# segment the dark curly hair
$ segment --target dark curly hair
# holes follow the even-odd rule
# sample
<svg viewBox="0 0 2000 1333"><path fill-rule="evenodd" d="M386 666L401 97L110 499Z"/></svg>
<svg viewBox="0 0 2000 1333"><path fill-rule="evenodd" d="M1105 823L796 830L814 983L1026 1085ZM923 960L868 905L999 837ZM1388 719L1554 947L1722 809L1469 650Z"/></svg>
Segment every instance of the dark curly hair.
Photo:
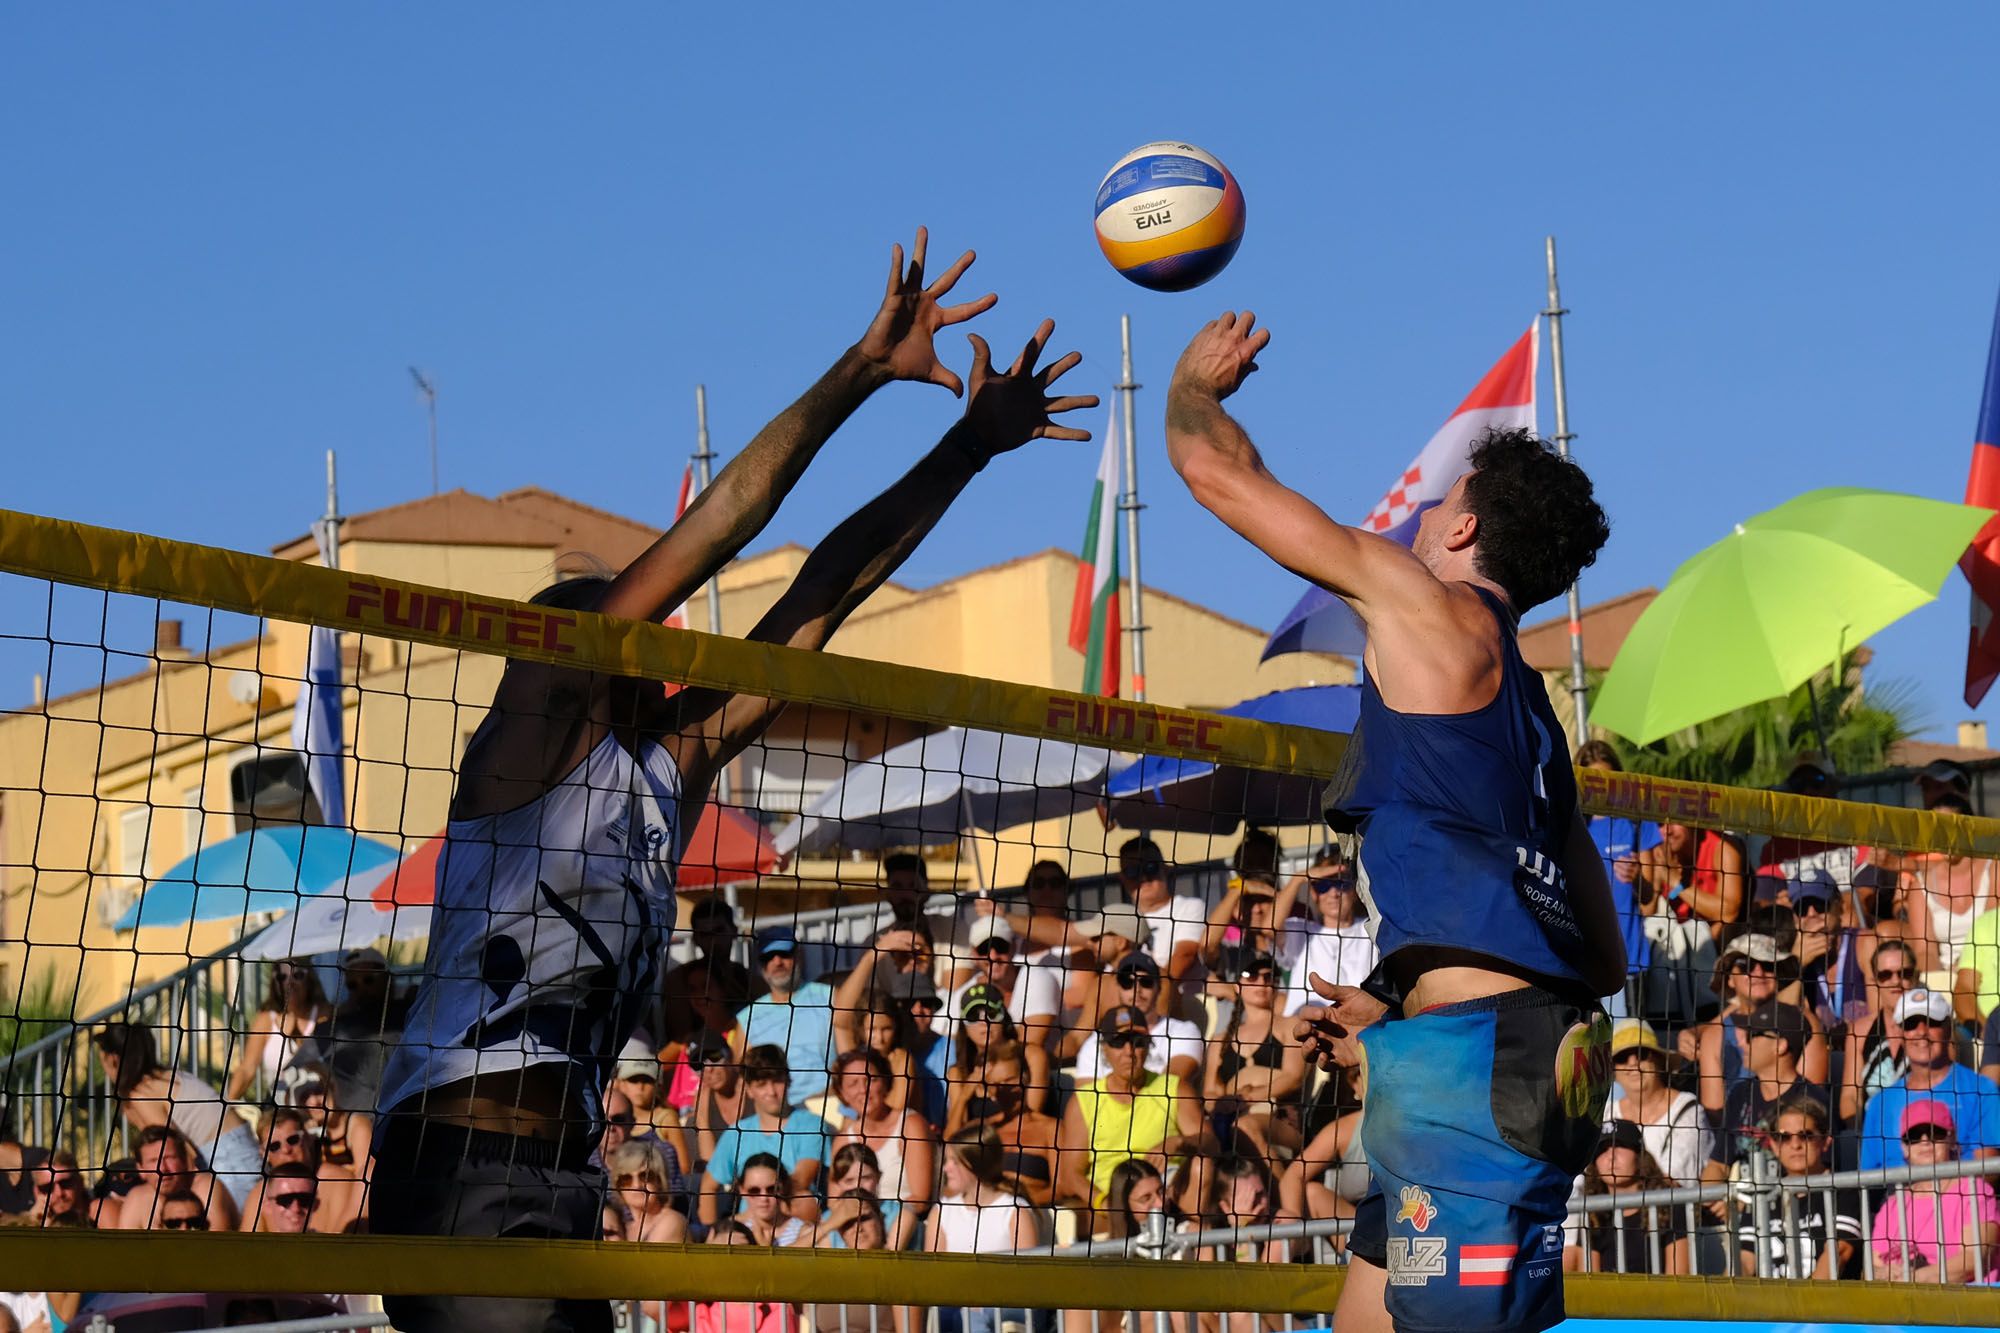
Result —
<svg viewBox="0 0 2000 1333"><path fill-rule="evenodd" d="M1608 519L1594 498L1591 480L1582 470L1526 429L1490 430L1473 449L1463 504L1477 518L1476 561L1481 574L1502 586L1517 616L1563 592L1593 560L1610 535Z"/></svg>

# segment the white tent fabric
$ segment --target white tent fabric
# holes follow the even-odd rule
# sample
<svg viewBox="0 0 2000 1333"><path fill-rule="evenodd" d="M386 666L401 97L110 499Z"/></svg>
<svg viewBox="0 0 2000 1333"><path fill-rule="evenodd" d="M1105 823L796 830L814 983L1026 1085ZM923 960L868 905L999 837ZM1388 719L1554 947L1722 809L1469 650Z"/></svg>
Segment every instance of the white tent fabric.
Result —
<svg viewBox="0 0 2000 1333"><path fill-rule="evenodd" d="M249 961L271 961L343 951L387 942L404 942L428 938L431 922L431 906L424 904L393 905L375 900L371 891L395 869L395 863L361 872L325 894L302 899L298 908L286 913L251 940L240 955Z"/></svg>
<svg viewBox="0 0 2000 1333"><path fill-rule="evenodd" d="M969 830L992 832L1040 820L1067 817L1096 804L1111 758L1108 750L1031 737L953 727L894 748L877 757L850 765L844 776L810 803L798 819L774 835L780 854L813 854L836 846L856 850L949 843Z"/></svg>

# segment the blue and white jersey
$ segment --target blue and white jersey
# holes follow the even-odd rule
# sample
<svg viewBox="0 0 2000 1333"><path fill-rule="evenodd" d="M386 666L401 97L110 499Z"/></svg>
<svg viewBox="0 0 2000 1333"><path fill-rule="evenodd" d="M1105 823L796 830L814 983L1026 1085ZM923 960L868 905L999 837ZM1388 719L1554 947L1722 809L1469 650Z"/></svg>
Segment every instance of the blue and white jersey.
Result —
<svg viewBox="0 0 2000 1333"><path fill-rule="evenodd" d="M659 968L675 919L675 873L683 845L680 773L670 753L655 741L642 742L637 758L609 733L578 766L536 801L504 813L448 823L442 852L424 978L413 1000L401 1043L389 1056L378 1103L381 1110L420 1110L425 1092L480 1075L495 1075L549 1063L573 1065L577 1099L594 1118L615 1054L634 1031L657 986Z"/></svg>
<svg viewBox="0 0 2000 1333"><path fill-rule="evenodd" d="M1369 911L1384 964L1404 947L1423 944L1489 955L1556 982L1581 982L1583 939L1572 910L1562 858L1578 798L1564 731L1550 704L1544 681L1520 656L1512 615L1495 595L1476 588L1503 630L1503 666L1498 691L1485 707L1455 715L1398 713L1386 706L1373 679L1364 679L1358 723L1327 800L1327 819L1337 830L1361 832L1357 883ZM1399 1001L1379 965L1369 988Z"/></svg>

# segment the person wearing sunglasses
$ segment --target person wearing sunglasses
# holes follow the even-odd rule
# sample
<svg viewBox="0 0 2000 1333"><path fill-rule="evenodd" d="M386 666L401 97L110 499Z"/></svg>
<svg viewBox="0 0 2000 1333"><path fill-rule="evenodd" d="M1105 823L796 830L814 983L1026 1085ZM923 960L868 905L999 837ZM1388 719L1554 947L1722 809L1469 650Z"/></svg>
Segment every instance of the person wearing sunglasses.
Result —
<svg viewBox="0 0 2000 1333"><path fill-rule="evenodd" d="M1200 897L1173 892L1166 858L1156 841L1140 835L1121 845L1118 855L1118 878L1125 901L1135 907L1145 924L1147 946L1159 962L1168 986L1167 1012L1183 1014L1183 995L1199 992L1207 973L1199 958L1207 930L1208 908Z"/></svg>
<svg viewBox="0 0 2000 1333"><path fill-rule="evenodd" d="M715 1149L705 1164L699 1199L700 1220L711 1227L720 1218L723 1197L738 1186L741 1171L751 1158L766 1154L779 1159L788 1175L788 1197L797 1199L800 1215L811 1221L819 1214L811 1193L830 1154L827 1122L817 1114L793 1103L789 1096L790 1074L783 1050L775 1045L753 1047L745 1056L742 1075L752 1112L717 1137Z"/></svg>
<svg viewBox="0 0 2000 1333"><path fill-rule="evenodd" d="M1615 1019L1611 1041L1611 1059L1616 1091L1610 1108L1611 1118L1637 1124L1646 1147L1663 1171L1681 1187L1699 1186L1713 1147L1713 1131L1705 1112L1692 1094L1671 1086L1668 1077L1670 1056L1652 1027L1639 1019Z"/></svg>
<svg viewBox="0 0 2000 1333"><path fill-rule="evenodd" d="M1947 1285L1994 1281L2000 1274L2000 1203L1990 1180L1962 1177L1946 1180L1917 1181L1899 1187L1885 1200L1874 1220L1873 1237L1878 1279ZM1962 1155L1952 1106L1942 1100L1919 1099L1902 1108L1899 1141L1909 1162L1920 1167L1957 1161Z"/></svg>
<svg viewBox="0 0 2000 1333"><path fill-rule="evenodd" d="M1226 1028L1208 1047L1203 1086L1208 1112L1218 1140L1227 1146L1240 1135L1262 1156L1270 1157L1275 1146L1294 1152L1301 1146L1295 1121L1279 1117L1279 1103L1296 1098L1306 1073L1306 1054L1295 1036L1297 1025L1280 1017L1277 1007L1277 969L1273 956L1258 951L1244 955L1237 972L1234 1001Z"/></svg>
<svg viewBox="0 0 2000 1333"><path fill-rule="evenodd" d="M844 1115L829 1144L836 1151L856 1142L872 1149L880 1172L875 1188L880 1195L902 1203L891 1248L904 1249L933 1202L937 1141L932 1127L922 1114L890 1099L894 1080L889 1062L878 1051L863 1047L847 1051L836 1060L832 1085Z"/></svg>
<svg viewBox="0 0 2000 1333"><path fill-rule="evenodd" d="M30 1217L40 1226L71 1226L92 1227L96 1225L90 1188L85 1181L75 1156L67 1150L56 1150L31 1173L33 1201Z"/></svg>
<svg viewBox="0 0 2000 1333"><path fill-rule="evenodd" d="M1767 1278L1853 1279L1861 1277L1863 1199L1860 1190L1838 1189L1829 1212L1826 1190L1797 1188L1790 1184L1826 1171L1830 1134L1826 1107L1809 1098L1784 1100L1773 1109L1763 1129L1763 1138L1783 1172L1777 1188L1791 1195L1788 1224L1786 1207L1774 1200L1761 1233L1751 1211L1740 1214L1738 1235L1743 1274Z"/></svg>
<svg viewBox="0 0 2000 1333"><path fill-rule="evenodd" d="M1905 1164L1904 1144L1897 1131L1912 1103L1936 1100L1950 1109L1959 1156L1987 1158L2000 1157L2000 1089L1957 1060L1951 998L1941 992L1918 988L1905 993L1894 1010L1894 1020L1901 1030L1907 1067L1902 1077L1870 1098L1864 1114L1858 1166L1863 1170Z"/></svg>
<svg viewBox="0 0 2000 1333"><path fill-rule="evenodd" d="M1713 988L1723 1000L1722 1010L1715 1018L1680 1037L1680 1049L1684 1057L1692 1043L1699 1072L1696 1094L1711 1116L1722 1116L1730 1096L1755 1075L1748 1061L1748 1046L1743 1024L1746 1015L1762 1006L1785 1001L1795 990L1798 978L1798 961L1769 934L1752 931L1732 937L1718 962ZM1805 1037L1795 1054L1801 1074L1813 1083L1824 1086L1828 1079L1829 1055L1824 1032L1815 1013L1804 1011Z"/></svg>
<svg viewBox="0 0 2000 1333"><path fill-rule="evenodd" d="M983 987L999 992L1007 1014L1028 1044L1045 1048L1060 1035L1060 1016L1064 1005L1059 968L1027 965L1019 957L1020 942L1006 916L983 916L974 919L967 930L966 944L972 951L973 969L969 979L946 996L945 1015L960 1016L973 987ZM940 1031L948 1039L954 1037L957 1023L948 1021Z"/></svg>
<svg viewBox="0 0 2000 1333"><path fill-rule="evenodd" d="M684 1184L678 1172L671 1168L657 1141L632 1138L605 1156L605 1166L615 1201L622 1213L621 1238L633 1242L676 1243L686 1240L689 1233L688 1221L676 1198Z"/></svg>
<svg viewBox="0 0 2000 1333"><path fill-rule="evenodd" d="M1760 1131L1775 1107L1787 1101L1812 1100L1824 1107L1829 1103L1825 1086L1803 1073L1799 1061L1809 1038L1808 1016L1795 1006L1768 1000L1743 1013L1740 1020L1748 1076L1732 1088L1716 1121L1710 1161L1722 1170L1710 1170L1709 1179L1722 1179L1751 1149L1760 1146Z"/></svg>
<svg viewBox="0 0 2000 1333"><path fill-rule="evenodd" d="M275 1096L291 1065L301 1054L320 1059L320 1049L314 1034L331 1025L335 1013L312 963L302 959L277 962L272 968L263 1004L246 1026L238 1055L224 1087L230 1101L241 1101L256 1082Z"/></svg>
<svg viewBox="0 0 2000 1333"><path fill-rule="evenodd" d="M1922 982L1914 952L1903 939L1880 939L1870 958L1865 1012L1850 1016L1843 1038L1842 1078L1838 1111L1840 1123L1850 1127L1858 1123L1869 1099L1902 1077L1907 1068L1901 1027L1894 1014L1903 996Z"/></svg>
<svg viewBox="0 0 2000 1333"><path fill-rule="evenodd" d="M1136 1157L1148 1158L1166 1176L1171 1166L1213 1149L1198 1090L1180 1077L1149 1070L1146 1059L1152 1042L1149 1014L1133 1006L1116 1006L1104 1014L1097 1027L1107 1069L1102 1079L1079 1085L1063 1109L1059 1139L1057 1196L1093 1209L1101 1206L1118 1163Z"/></svg>
<svg viewBox="0 0 2000 1333"><path fill-rule="evenodd" d="M1355 868L1335 843L1320 848L1310 868L1287 884L1277 900L1278 946L1275 952L1289 975L1283 994L1283 1013L1310 1019L1324 1016L1324 1004L1308 979L1315 974L1334 985L1358 986L1372 973L1380 958L1357 892ZM1293 916L1294 905L1301 900L1310 904L1313 921Z"/></svg>
<svg viewBox="0 0 2000 1333"><path fill-rule="evenodd" d="M1018 939L1022 960L1031 965L1063 963L1079 940L1070 929L1070 880L1067 870L1055 860L1039 860L1030 867L1019 901L1026 911L1011 910L1009 903L982 894L970 900L969 907L975 915L1004 915ZM955 976L954 981L963 981L965 977ZM954 952L966 953L960 946Z"/></svg>
<svg viewBox="0 0 2000 1333"><path fill-rule="evenodd" d="M263 1233L298 1234L321 1229L311 1224L319 1205L317 1183L312 1168L302 1162L292 1161L271 1167L266 1173L253 1214L254 1225L247 1229Z"/></svg>
<svg viewBox="0 0 2000 1333"><path fill-rule="evenodd" d="M1098 1009L1100 1013L1119 1006L1134 1007L1149 1016L1149 1041L1145 1056L1146 1067L1155 1074L1166 1074L1195 1086L1206 1058L1207 1045L1194 1023L1165 1013L1165 981L1159 965L1149 953L1135 952L1123 955L1110 974L1106 1000ZM1076 1057L1073 1076L1078 1084L1100 1080L1108 1071L1102 1040L1094 1022Z"/></svg>
<svg viewBox="0 0 2000 1333"><path fill-rule="evenodd" d="M320 1138L312 1133L303 1112L296 1108L283 1107L273 1110L267 1118L264 1147L266 1169L263 1191L269 1194L272 1174L278 1167L303 1167L316 1184L312 1231L334 1234L349 1230L361 1215L366 1201L359 1175L351 1168L326 1163ZM260 1208L246 1209L244 1230L265 1229Z"/></svg>
<svg viewBox="0 0 2000 1333"><path fill-rule="evenodd" d="M211 1229L210 1221L202 1202L196 1195L183 1191L164 1196L159 1202L157 1230L206 1232Z"/></svg>
<svg viewBox="0 0 2000 1333"><path fill-rule="evenodd" d="M170 1194L188 1194L204 1202L211 1230L221 1231L235 1230L239 1216L230 1192L220 1187L211 1173L199 1169L195 1153L178 1131L167 1125L153 1125L140 1132L135 1147L138 1181L120 1202L115 1225L122 1229L158 1229L161 1199Z"/></svg>
<svg viewBox="0 0 2000 1333"><path fill-rule="evenodd" d="M823 981L805 981L800 971L799 941L790 926L775 926L759 931L756 937L757 962L768 991L738 1013L732 1040L739 1054L760 1046L776 1046L784 1050L795 1102L805 1103L827 1091L830 1068L837 1053L833 1024L836 1005L834 989Z"/></svg>
<svg viewBox="0 0 2000 1333"><path fill-rule="evenodd" d="M1109 902L1096 912L1080 918L1071 926L1071 938L1079 943L1067 959L1067 978L1063 991L1062 1033L1051 1049L1057 1062L1075 1061L1092 1040L1097 1018L1115 1003L1141 1003L1118 990L1117 977L1127 960L1141 953L1148 927L1130 902ZM1158 976L1157 963L1152 963L1153 975ZM1152 997L1141 1007L1151 1007Z"/></svg>

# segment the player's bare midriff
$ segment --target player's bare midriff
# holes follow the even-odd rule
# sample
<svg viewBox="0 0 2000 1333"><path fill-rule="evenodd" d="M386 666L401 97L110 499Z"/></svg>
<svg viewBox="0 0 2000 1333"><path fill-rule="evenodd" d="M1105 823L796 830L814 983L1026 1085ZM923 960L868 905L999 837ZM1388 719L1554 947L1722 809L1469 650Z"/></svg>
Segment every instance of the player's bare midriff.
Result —
<svg viewBox="0 0 2000 1333"><path fill-rule="evenodd" d="M1390 961L1389 973L1404 998L1404 1014L1409 1017L1429 1008L1481 999L1534 986L1537 980L1527 975L1498 969L1489 965L1493 960L1459 950L1427 947L1404 948Z"/></svg>

